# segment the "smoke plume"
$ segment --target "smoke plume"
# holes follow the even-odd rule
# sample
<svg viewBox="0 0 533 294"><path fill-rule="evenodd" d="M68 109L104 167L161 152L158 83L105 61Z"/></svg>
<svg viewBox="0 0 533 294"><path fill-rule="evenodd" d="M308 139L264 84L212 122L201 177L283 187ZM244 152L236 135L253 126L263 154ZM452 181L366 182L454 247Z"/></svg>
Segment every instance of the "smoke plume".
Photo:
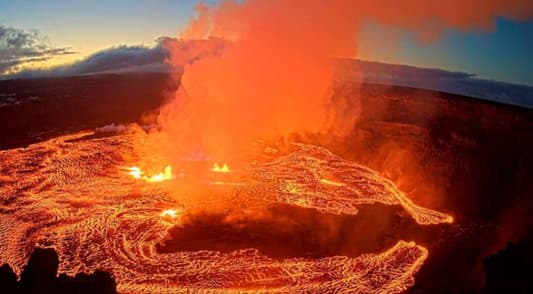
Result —
<svg viewBox="0 0 533 294"><path fill-rule="evenodd" d="M357 118L357 103L331 99L336 57L357 57L357 42L359 29L366 20L414 33L421 41L431 41L448 29L467 31L478 30L486 31L493 29L495 17L526 19L533 15L533 2L526 0L452 0L444 2L419 0L394 1L384 0L365 1L343 0L324 1L320 0L291 1L281 0L250 0L245 1L224 1L212 6L202 3L197 6L197 16L181 34L180 38L191 39L219 38L229 40L223 52L215 57L200 60L186 67L181 82L181 86L172 102L163 109L159 119L163 129L173 142L173 152L200 150L214 157L224 157L237 152L236 147L259 138L266 139L286 136L293 133L314 132L328 132L338 136L350 130ZM171 49L169 62L174 62Z"/></svg>

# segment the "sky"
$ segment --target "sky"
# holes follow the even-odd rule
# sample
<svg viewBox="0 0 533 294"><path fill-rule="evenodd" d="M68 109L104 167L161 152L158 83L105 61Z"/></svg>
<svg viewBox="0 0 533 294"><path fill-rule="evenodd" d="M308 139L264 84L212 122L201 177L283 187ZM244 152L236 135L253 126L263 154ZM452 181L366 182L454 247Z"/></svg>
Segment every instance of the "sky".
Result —
<svg viewBox="0 0 533 294"><path fill-rule="evenodd" d="M0 26L9 27L25 30L37 30L44 36L51 47L69 48L69 54L59 54L47 60L44 64L48 66L72 62L104 49L120 45L142 45L151 46L159 36L177 36L194 15L193 10L198 0L122 0L104 1L60 0L35 1L29 0L0 0ZM494 29L488 32L470 32L448 31L433 42L419 42L407 32L402 32L398 41L394 44L387 43L379 47L366 50L363 42L357 56L361 59L472 73L483 79L495 80L533 86L533 21L519 22L503 19L497 19ZM360 38L367 40L378 40L390 29L376 24L366 24ZM43 66L42 62L34 62L31 66Z"/></svg>

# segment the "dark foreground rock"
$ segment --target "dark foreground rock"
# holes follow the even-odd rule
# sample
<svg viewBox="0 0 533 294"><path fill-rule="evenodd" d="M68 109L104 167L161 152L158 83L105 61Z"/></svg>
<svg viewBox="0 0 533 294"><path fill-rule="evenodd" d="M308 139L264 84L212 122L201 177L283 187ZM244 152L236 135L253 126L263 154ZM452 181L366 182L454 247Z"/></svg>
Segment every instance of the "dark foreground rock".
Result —
<svg viewBox="0 0 533 294"><path fill-rule="evenodd" d="M6 264L0 267L0 293L40 293L44 294L61 293L94 294L98 293L107 294L116 293L116 284L111 275L105 272L97 271L91 275L80 273L73 277L68 276L64 274L57 276L58 266L59 261L57 253L52 249L35 249L22 273L19 281L10 267Z"/></svg>
<svg viewBox="0 0 533 294"><path fill-rule="evenodd" d="M488 294L503 293L533 293L533 284L531 280L531 273L533 266L533 232L530 232L527 238L523 241L517 244L509 243L505 249L498 252L497 254L489 256L484 260L485 278L485 287L483 292Z"/></svg>

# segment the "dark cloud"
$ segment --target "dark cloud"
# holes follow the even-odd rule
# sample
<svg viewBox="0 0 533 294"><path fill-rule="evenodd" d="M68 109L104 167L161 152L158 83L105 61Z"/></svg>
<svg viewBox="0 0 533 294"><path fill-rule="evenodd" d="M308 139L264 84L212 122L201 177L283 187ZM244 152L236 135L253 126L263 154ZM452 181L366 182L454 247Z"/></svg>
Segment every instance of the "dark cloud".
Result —
<svg viewBox="0 0 533 294"><path fill-rule="evenodd" d="M0 74L18 70L20 66L31 62L44 61L59 55L72 54L73 52L68 48L56 48L49 45L45 37L39 32L34 30L30 31L26 31L14 28L2 26L0 24Z"/></svg>
<svg viewBox="0 0 533 294"><path fill-rule="evenodd" d="M132 46L122 45L106 49L93 54L81 60L68 65L54 67L49 69L30 69L21 71L5 77L12 78L58 77L80 75L110 73L133 72L161 72L173 70L180 71L187 64L199 59L219 53L223 47L223 41L214 39L206 40L193 40L185 41L166 37L157 39L155 46L150 47L144 46ZM168 49L177 50L180 62L173 64L173 68L165 61L168 57Z"/></svg>
<svg viewBox="0 0 533 294"><path fill-rule="evenodd" d="M165 58L165 52L161 46L150 47L121 45L100 51L82 60L66 65L53 67L49 69L32 69L24 70L8 76L13 78L59 77L90 74L117 72L130 72L137 71L142 72L163 71L168 70L164 62Z"/></svg>

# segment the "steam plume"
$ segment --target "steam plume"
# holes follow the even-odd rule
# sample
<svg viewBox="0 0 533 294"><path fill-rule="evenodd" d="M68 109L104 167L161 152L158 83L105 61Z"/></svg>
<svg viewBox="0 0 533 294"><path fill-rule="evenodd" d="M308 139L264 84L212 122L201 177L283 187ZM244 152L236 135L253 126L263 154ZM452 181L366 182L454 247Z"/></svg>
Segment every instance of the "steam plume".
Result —
<svg viewBox="0 0 533 294"><path fill-rule="evenodd" d="M357 109L347 109L347 101L332 101L331 94L335 65L332 57L357 57L357 32L364 21L372 21L388 26L411 31L422 40L433 40L446 29L473 30L490 30L494 24L494 18L498 16L524 20L533 15L533 2L525 0L452 0L444 2L419 0L394 1L384 0L367 1L339 0L326 1L318 0L293 1L279 0L250 0L244 1L223 1L213 7L202 3L197 6L197 16L182 34L182 38L203 38L214 37L230 40L223 53L216 57L200 60L186 68L176 97L161 113L160 122L167 134L186 151L198 148L215 157L226 156L238 146L255 138L272 138L296 132L330 132L341 134L350 129L357 117Z"/></svg>

